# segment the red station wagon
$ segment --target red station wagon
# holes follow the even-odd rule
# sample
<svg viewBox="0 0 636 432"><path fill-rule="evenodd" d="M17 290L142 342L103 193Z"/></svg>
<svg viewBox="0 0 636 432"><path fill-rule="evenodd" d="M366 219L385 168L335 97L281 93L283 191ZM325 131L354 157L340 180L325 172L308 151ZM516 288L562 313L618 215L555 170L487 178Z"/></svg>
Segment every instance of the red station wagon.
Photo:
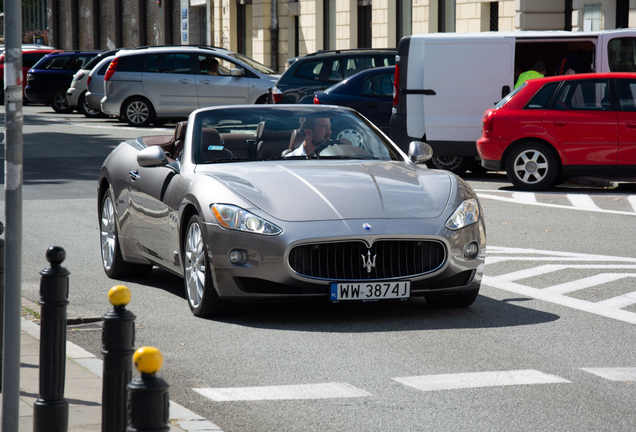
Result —
<svg viewBox="0 0 636 432"><path fill-rule="evenodd" d="M482 161L482 167L493 170L505 170L511 182L520 190L543 190L570 176L583 175L626 176L636 174L636 73L590 73L542 78L530 80L505 97L493 108L486 111L482 120L482 136L477 142L477 149Z"/></svg>

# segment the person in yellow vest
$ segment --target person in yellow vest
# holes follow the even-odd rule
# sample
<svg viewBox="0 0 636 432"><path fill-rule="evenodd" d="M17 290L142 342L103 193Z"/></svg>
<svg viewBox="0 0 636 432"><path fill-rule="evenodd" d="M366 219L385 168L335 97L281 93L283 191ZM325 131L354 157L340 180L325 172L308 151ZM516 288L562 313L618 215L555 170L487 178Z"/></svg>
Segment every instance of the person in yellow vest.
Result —
<svg viewBox="0 0 636 432"><path fill-rule="evenodd" d="M542 78L546 73L547 64L542 61L536 61L533 65L532 69L528 71L521 73L515 85L515 88L519 87L523 83L528 80L538 78Z"/></svg>

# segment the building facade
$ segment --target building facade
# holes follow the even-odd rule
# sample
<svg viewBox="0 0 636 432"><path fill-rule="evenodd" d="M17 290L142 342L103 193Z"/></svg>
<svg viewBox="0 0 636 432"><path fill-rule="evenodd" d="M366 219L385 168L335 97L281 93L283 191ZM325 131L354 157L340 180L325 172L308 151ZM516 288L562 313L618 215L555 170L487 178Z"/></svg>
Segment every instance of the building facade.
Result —
<svg viewBox="0 0 636 432"><path fill-rule="evenodd" d="M396 47L401 37L412 34L443 32L470 32L536 30L560 30L581 31L636 27L636 0L306 0L47 0L49 17L49 43L63 49L103 49L168 44L194 44L219 46L242 53L279 71L284 71L290 58L326 49L376 48Z"/></svg>

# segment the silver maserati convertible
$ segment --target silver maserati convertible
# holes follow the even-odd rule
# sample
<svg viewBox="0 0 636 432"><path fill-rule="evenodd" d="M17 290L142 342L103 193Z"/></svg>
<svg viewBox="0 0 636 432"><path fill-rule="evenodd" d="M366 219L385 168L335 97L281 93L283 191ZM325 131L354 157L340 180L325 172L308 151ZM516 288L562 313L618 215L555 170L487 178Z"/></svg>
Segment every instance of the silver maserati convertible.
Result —
<svg viewBox="0 0 636 432"><path fill-rule="evenodd" d="M103 269L110 278L144 276L156 265L184 278L186 298L194 315L204 317L222 314L230 303L243 300L264 300L314 298L333 302L403 300L422 295L432 307L467 307L476 300L482 279L486 245L485 224L477 196L467 183L450 172L427 169L424 162L431 157L430 147L423 142L412 142L407 155L358 112L344 107L311 105L253 105L207 108L194 111L186 121L178 123L173 135L143 137L121 143L105 160L99 176L98 201Z"/></svg>

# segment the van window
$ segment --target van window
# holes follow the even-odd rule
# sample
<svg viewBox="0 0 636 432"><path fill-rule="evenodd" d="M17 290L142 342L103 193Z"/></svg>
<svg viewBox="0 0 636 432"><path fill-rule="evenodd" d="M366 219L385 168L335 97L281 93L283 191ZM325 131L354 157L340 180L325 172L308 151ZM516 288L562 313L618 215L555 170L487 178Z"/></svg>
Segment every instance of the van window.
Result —
<svg viewBox="0 0 636 432"><path fill-rule="evenodd" d="M148 55L147 68L146 72L166 73L181 74L192 73L191 70L190 53L160 53L158 54L154 54Z"/></svg>
<svg viewBox="0 0 636 432"><path fill-rule="evenodd" d="M621 110L626 111L636 111L636 96L636 81L624 79L619 79L621 80L617 80L618 86L618 91L621 109Z"/></svg>
<svg viewBox="0 0 636 432"><path fill-rule="evenodd" d="M318 80L324 64L324 61L316 61L314 62L308 62L300 66L297 72L296 71L296 76L307 79L314 80Z"/></svg>
<svg viewBox="0 0 636 432"><path fill-rule="evenodd" d="M580 80L575 81L566 81L560 89L556 99L555 109L560 110L590 110L594 111L610 109L609 90L609 85L608 80Z"/></svg>
<svg viewBox="0 0 636 432"><path fill-rule="evenodd" d="M632 37L627 37L623 38L616 38L609 41L608 46L608 55L609 67L611 72L636 72L636 38Z"/></svg>
<svg viewBox="0 0 636 432"><path fill-rule="evenodd" d="M542 87L528 103L525 108L528 109L545 109L549 102L551 97L559 83L555 82L556 83L550 83Z"/></svg>
<svg viewBox="0 0 636 432"><path fill-rule="evenodd" d="M134 55L132 56L123 56L118 58L117 68L117 72L143 72L144 55Z"/></svg>

